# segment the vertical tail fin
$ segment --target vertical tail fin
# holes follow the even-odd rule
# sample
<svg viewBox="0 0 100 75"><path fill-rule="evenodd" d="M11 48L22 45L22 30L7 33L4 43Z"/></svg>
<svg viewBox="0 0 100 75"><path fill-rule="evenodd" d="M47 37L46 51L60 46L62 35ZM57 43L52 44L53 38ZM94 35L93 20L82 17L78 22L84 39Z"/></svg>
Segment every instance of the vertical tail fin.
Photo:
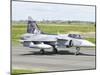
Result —
<svg viewBox="0 0 100 75"><path fill-rule="evenodd" d="M28 22L27 29L27 33L38 34L42 33L41 32L37 24L36 25L36 21L32 21L34 20L30 17L28 17Z"/></svg>

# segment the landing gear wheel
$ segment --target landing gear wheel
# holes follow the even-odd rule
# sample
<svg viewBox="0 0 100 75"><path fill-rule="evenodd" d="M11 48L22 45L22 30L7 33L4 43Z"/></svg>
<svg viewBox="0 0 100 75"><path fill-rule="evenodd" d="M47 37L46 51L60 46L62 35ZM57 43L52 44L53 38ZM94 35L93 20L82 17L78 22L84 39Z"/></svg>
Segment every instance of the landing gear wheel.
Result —
<svg viewBox="0 0 100 75"><path fill-rule="evenodd" d="M44 49L41 49L40 52L40 54L44 54L45 53Z"/></svg>
<svg viewBox="0 0 100 75"><path fill-rule="evenodd" d="M56 49L54 45L53 47L53 51L55 54L58 53L57 47Z"/></svg>
<svg viewBox="0 0 100 75"><path fill-rule="evenodd" d="M76 47L76 51L77 50L75 53L75 55L79 55L80 47Z"/></svg>

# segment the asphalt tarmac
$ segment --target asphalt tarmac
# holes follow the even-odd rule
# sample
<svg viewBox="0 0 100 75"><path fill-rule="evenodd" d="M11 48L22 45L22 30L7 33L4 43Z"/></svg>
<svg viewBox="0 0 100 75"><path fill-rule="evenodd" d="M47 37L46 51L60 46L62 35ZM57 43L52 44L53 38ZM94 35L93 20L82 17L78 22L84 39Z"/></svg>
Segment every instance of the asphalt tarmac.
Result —
<svg viewBox="0 0 100 75"><path fill-rule="evenodd" d="M59 49L59 52L56 54L52 53L52 50L46 50L46 53L43 55L42 56L39 52L39 49L28 48L20 46L18 46L14 47L16 46L12 47L12 68L14 69L18 68L16 69L37 69L45 71L62 71L77 70L93 69L97 68L96 67L95 63L95 48L81 48L80 53L79 55L75 56L74 53L76 51L75 48Z"/></svg>

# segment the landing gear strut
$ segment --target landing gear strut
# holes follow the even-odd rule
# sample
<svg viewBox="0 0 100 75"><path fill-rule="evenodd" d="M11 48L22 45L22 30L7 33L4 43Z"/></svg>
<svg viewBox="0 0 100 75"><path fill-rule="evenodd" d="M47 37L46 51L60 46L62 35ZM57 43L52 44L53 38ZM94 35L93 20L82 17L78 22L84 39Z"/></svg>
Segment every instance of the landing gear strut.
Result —
<svg viewBox="0 0 100 75"><path fill-rule="evenodd" d="M58 51L56 47L54 45L53 47L53 51L55 54L59 52Z"/></svg>
<svg viewBox="0 0 100 75"><path fill-rule="evenodd" d="M44 49L41 49L40 52L40 54L44 54L45 53Z"/></svg>
<svg viewBox="0 0 100 75"><path fill-rule="evenodd" d="M78 55L80 50L80 47L76 47L77 52L76 50L75 55Z"/></svg>

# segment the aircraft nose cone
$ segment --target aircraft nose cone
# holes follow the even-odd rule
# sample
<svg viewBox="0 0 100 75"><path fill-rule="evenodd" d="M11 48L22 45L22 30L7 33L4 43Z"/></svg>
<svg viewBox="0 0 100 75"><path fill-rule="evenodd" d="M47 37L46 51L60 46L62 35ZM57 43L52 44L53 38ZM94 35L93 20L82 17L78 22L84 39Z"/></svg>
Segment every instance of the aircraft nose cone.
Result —
<svg viewBox="0 0 100 75"><path fill-rule="evenodd" d="M96 45L94 44L93 43L86 40L82 40L82 41L81 45L83 46L92 47Z"/></svg>

